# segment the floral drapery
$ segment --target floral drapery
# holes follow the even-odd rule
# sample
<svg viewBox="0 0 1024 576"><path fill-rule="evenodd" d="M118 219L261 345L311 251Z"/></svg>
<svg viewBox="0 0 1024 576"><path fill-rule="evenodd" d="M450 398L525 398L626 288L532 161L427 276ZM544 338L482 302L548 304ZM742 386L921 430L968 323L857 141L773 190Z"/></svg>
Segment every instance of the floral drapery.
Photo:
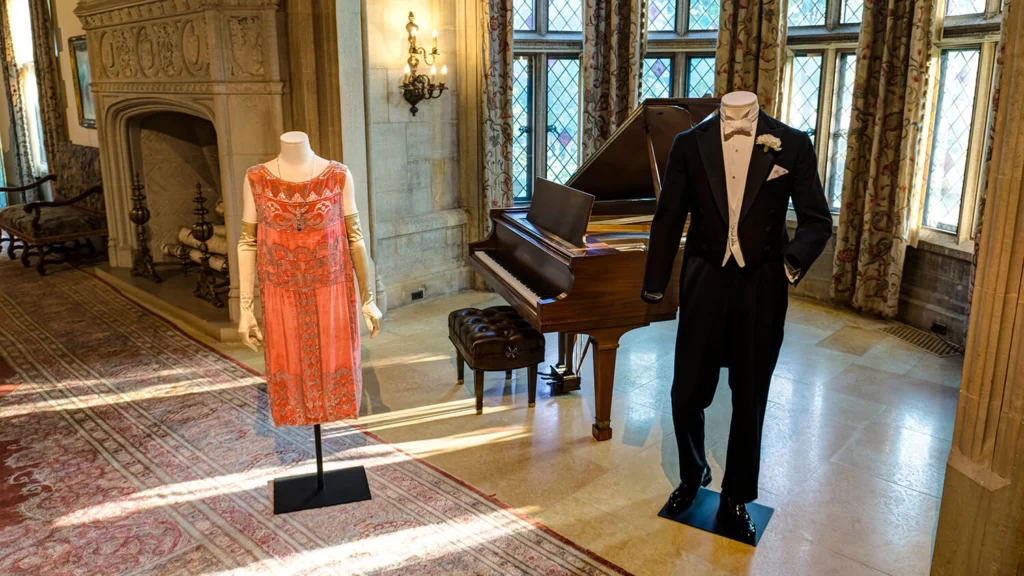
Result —
<svg viewBox="0 0 1024 576"><path fill-rule="evenodd" d="M844 181L831 293L837 301L850 304L856 309L889 317L896 316L905 255L918 200L911 195L921 187L913 185L919 174L917 153L927 97L930 30L934 13L935 0L865 0L862 27L858 43L854 93L847 149Z"/></svg>
<svg viewBox="0 0 1024 576"><path fill-rule="evenodd" d="M44 148L48 158L55 154L59 146L69 140L68 127L64 102L64 88L60 76L55 44L56 37L52 24L48 0L28 0L32 25L34 62L38 91Z"/></svg>
<svg viewBox="0 0 1024 576"><path fill-rule="evenodd" d="M756 93L763 110L771 116L778 116L781 90L782 70L785 59L785 26L786 0L722 0L716 53L715 92L716 98L733 91L747 91Z"/></svg>
<svg viewBox="0 0 1024 576"><path fill-rule="evenodd" d="M973 301L984 217L985 202L988 190L993 184L989 178L994 143L996 122L990 123L986 139L985 155L982 162L981 173L982 180L986 184L982 187L978 203L978 214L974 236L974 250L968 288L967 310L965 324L969 324L970 311ZM996 118L999 108L1003 66L1007 42L1007 27L1004 20L1001 26L1001 32L997 50L995 67L993 75L994 85L990 109L990 118ZM1003 9L1003 14L1009 14L1011 0L1004 0Z"/></svg>
<svg viewBox="0 0 1024 576"><path fill-rule="evenodd" d="M513 206L512 152L513 133L513 117L512 108L513 86L512 65L513 13L512 0L481 0L482 6L483 51L484 79L482 95L483 109L483 193L489 208L503 208Z"/></svg>
<svg viewBox="0 0 1024 576"><path fill-rule="evenodd" d="M14 158L15 169L12 181L8 182L7 186L27 185L35 180L35 176L30 148L28 126L27 107L21 88L23 79L16 63L8 15L7 0L0 0L0 63L5 90L5 99L11 118L10 134L9 136ZM12 203L20 201L32 201L38 198L32 197L23 199L9 198L7 202Z"/></svg>
<svg viewBox="0 0 1024 576"><path fill-rule="evenodd" d="M638 105L642 62L646 29L646 0L584 0L584 42L582 62L583 103L582 114L582 151L584 160L596 151Z"/></svg>

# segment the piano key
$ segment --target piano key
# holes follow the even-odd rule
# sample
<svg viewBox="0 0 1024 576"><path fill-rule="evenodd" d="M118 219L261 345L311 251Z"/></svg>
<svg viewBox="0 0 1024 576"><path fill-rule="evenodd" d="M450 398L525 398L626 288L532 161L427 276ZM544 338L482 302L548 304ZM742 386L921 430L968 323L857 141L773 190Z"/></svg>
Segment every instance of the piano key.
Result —
<svg viewBox="0 0 1024 576"><path fill-rule="evenodd" d="M495 272L498 276L530 303L536 306L540 300L540 296L510 272L503 266L493 259L490 255L483 251L475 253L481 261L490 269Z"/></svg>

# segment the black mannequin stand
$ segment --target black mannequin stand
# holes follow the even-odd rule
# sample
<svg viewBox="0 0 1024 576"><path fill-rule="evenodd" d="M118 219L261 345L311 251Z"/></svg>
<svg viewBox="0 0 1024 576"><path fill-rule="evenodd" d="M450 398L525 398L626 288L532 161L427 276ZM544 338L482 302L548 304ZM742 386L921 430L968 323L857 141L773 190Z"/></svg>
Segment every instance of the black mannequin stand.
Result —
<svg viewBox="0 0 1024 576"><path fill-rule="evenodd" d="M356 502L372 499L364 467L359 466L324 472L323 465L320 424L314 426L317 473L274 479L273 484L273 503L274 515Z"/></svg>
<svg viewBox="0 0 1024 576"><path fill-rule="evenodd" d="M677 516L669 516L666 510L667 505L661 509L658 516L671 520L721 536L735 540L719 528L717 524L717 513L720 501L720 494L701 487L696 498L690 507ZM756 503L747 503L746 508L757 528L754 546L758 543L774 511L773 509Z"/></svg>

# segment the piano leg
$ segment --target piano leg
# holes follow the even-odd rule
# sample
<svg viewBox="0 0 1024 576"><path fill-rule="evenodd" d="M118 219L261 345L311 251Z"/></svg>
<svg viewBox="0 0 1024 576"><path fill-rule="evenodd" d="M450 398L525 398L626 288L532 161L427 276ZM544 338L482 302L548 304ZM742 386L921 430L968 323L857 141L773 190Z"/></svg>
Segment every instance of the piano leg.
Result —
<svg viewBox="0 0 1024 576"><path fill-rule="evenodd" d="M573 353L576 341L577 335L573 333L558 333L558 360L556 366L552 367L550 373L550 383L553 396L579 390L581 381L578 375L574 374L573 359Z"/></svg>
<svg viewBox="0 0 1024 576"><path fill-rule="evenodd" d="M596 407L596 421L592 429L593 436L599 441L608 440L612 438L610 419L617 350L621 336L636 326L596 330L590 333L594 355L593 359Z"/></svg>

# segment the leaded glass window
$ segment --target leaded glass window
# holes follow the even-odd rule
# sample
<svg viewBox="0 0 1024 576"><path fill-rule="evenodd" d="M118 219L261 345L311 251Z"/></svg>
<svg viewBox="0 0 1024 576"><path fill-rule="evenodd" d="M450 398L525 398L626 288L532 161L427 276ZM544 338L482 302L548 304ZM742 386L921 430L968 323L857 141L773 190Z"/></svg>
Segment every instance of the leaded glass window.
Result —
<svg viewBox="0 0 1024 576"><path fill-rule="evenodd" d="M582 0L549 0L548 9L548 30L555 32L578 32L582 30Z"/></svg>
<svg viewBox="0 0 1024 576"><path fill-rule="evenodd" d="M789 125L808 134L814 143L817 129L818 111L822 70L822 54L805 54L795 56L792 61L792 74L787 109L787 121Z"/></svg>
<svg viewBox="0 0 1024 576"><path fill-rule="evenodd" d="M691 56L687 60L686 89L686 98L700 98L713 96L714 90L714 76L715 60L714 56L702 57L695 57Z"/></svg>
<svg viewBox="0 0 1024 576"><path fill-rule="evenodd" d="M932 142L932 147L925 199L924 222L925 226L957 234L959 224L961 202L964 191L968 153L973 114L980 53L979 48L944 50L940 57L939 88Z"/></svg>
<svg viewBox="0 0 1024 576"><path fill-rule="evenodd" d="M986 4L985 0L947 0L946 11L946 16L951 16L975 14L984 13Z"/></svg>
<svg viewBox="0 0 1024 576"><path fill-rule="evenodd" d="M649 98L667 98L672 96L672 59L669 55L663 57L648 57L644 59L641 92L641 100Z"/></svg>
<svg viewBox="0 0 1024 576"><path fill-rule="evenodd" d="M717 30L719 24L720 4L720 0L690 0L689 7L689 18L688 29L696 31L703 30Z"/></svg>
<svg viewBox="0 0 1024 576"><path fill-rule="evenodd" d="M842 15L841 22L844 24L857 23L861 22L863 14L863 0L844 0L842 6Z"/></svg>
<svg viewBox="0 0 1024 576"><path fill-rule="evenodd" d="M675 31L676 21L677 0L650 0L648 10L648 31L665 31L670 32Z"/></svg>
<svg viewBox="0 0 1024 576"><path fill-rule="evenodd" d="M547 85L547 179L559 183L564 183L575 171L578 165L579 85L580 62L576 58L548 59Z"/></svg>
<svg viewBox="0 0 1024 576"><path fill-rule="evenodd" d="M536 30L535 16L534 11L534 0L513 0L513 16L514 30L528 31L532 31Z"/></svg>
<svg viewBox="0 0 1024 576"><path fill-rule="evenodd" d="M826 0L790 0L788 6L788 24L790 27L811 26L822 26L825 24L826 8Z"/></svg>
<svg viewBox="0 0 1024 576"><path fill-rule="evenodd" d="M513 128L512 156L513 166L513 193L515 201L525 201L530 199L532 187L532 152L530 122L532 115L531 97L532 87L531 60L526 57L516 57L513 61L513 96L512 100Z"/></svg>
<svg viewBox="0 0 1024 576"><path fill-rule="evenodd" d="M836 91L837 90L830 146L828 189L829 200L832 211L838 213L842 203L842 195L847 147L847 140L852 111L854 80L856 68L856 54L840 54L837 66Z"/></svg>

